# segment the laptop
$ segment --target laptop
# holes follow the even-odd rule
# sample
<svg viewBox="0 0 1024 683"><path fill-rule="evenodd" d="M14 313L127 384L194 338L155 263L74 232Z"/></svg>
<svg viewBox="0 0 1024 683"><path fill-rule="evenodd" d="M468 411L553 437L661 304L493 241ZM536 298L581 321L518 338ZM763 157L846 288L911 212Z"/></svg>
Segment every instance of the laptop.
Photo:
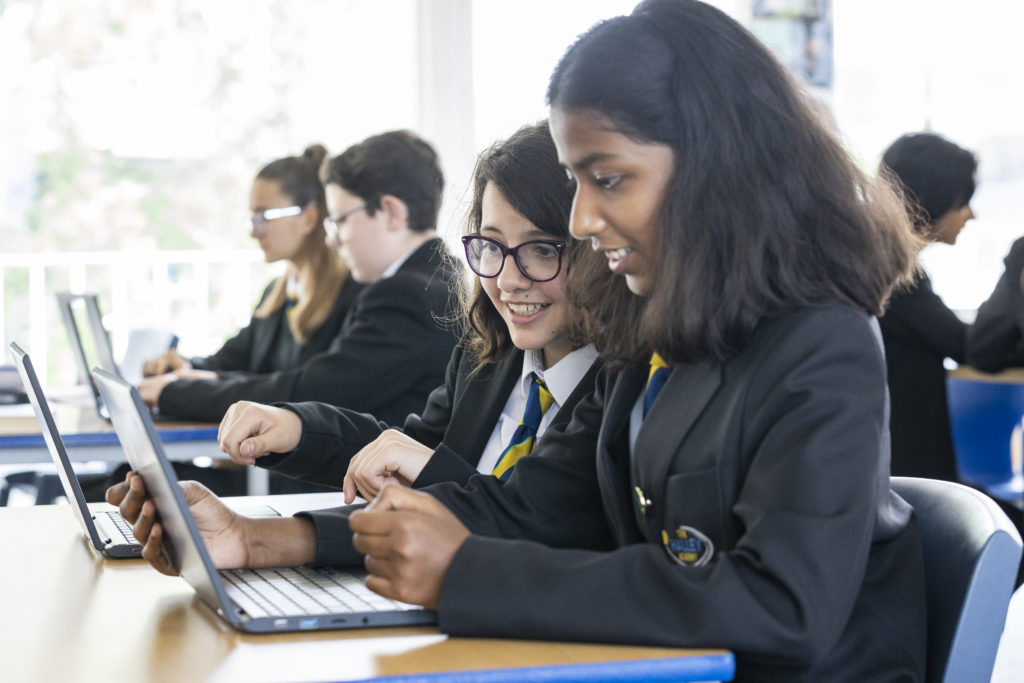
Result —
<svg viewBox="0 0 1024 683"><path fill-rule="evenodd" d="M59 291L57 297L62 319L70 345L73 349L80 378L89 385L99 416L109 421L109 413L90 373L90 368L100 367L133 383L141 381L141 361L138 361L138 372L126 373L119 367L114 358L109 335L103 324L97 294L73 294ZM146 350L133 349L131 343L125 357L134 359L144 356L149 356L176 346L178 337L170 335L165 338L166 344L160 344L161 348L153 348L151 336L148 341L149 346Z"/></svg>
<svg viewBox="0 0 1024 683"><path fill-rule="evenodd" d="M212 562L159 440L148 411L134 387L115 375L99 368L93 373L97 386L110 410L113 424L133 470L141 474L164 529L164 542L172 562L181 575L216 614L238 630L254 633L338 629L437 623L436 612L385 598L374 593L365 586L366 571L361 567L343 568L280 567L276 568L216 570Z"/></svg>
<svg viewBox="0 0 1024 683"><path fill-rule="evenodd" d="M42 433L69 503L86 536L97 551L110 558L137 558L141 556L142 549L132 533L131 527L117 511L105 511L93 512L88 508L83 491L76 475L30 359L26 352L17 344L12 341L10 348L27 394L40 425Z"/></svg>

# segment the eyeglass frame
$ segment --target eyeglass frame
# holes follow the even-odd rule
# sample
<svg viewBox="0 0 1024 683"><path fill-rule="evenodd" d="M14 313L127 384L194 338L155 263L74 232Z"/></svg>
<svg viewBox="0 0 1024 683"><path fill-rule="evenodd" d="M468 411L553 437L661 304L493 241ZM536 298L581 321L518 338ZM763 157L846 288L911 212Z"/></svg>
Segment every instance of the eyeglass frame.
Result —
<svg viewBox="0 0 1024 683"><path fill-rule="evenodd" d="M293 205L286 207L270 208L262 211L251 213L249 220L253 234L257 236L262 236L266 234L267 224L271 221L287 217L298 216L307 208L299 205Z"/></svg>
<svg viewBox="0 0 1024 683"><path fill-rule="evenodd" d="M335 217L325 217L323 223L327 238L337 242L340 228L347 218L362 210L370 209L371 200L365 200L354 207L343 212Z"/></svg>
<svg viewBox="0 0 1024 683"><path fill-rule="evenodd" d="M502 271L509 255L512 255L515 264L520 273L530 281L540 283L549 282L557 278L561 272L563 264L563 254L568 245L568 241L560 240L532 240L521 243L514 247L509 247L491 238L477 234L461 236L467 262L471 270L480 277L490 279L498 277ZM534 244L545 244L555 248L558 258L558 264L554 273L550 278L539 279L527 273L519 258L519 251L522 247ZM497 272L492 275L485 275L477 271L473 266L469 251L471 243L478 240L486 241L496 246L502 252L501 265Z"/></svg>

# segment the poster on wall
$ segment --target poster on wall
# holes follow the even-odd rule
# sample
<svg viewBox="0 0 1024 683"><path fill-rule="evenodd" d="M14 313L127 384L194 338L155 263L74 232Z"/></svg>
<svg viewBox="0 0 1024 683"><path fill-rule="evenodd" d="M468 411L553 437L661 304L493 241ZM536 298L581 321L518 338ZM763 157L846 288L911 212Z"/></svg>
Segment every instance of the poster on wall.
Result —
<svg viewBox="0 0 1024 683"><path fill-rule="evenodd" d="M833 32L831 6L833 0L753 0L751 30L755 35L773 50L793 73L811 86L825 88L832 87L833 63Z"/></svg>

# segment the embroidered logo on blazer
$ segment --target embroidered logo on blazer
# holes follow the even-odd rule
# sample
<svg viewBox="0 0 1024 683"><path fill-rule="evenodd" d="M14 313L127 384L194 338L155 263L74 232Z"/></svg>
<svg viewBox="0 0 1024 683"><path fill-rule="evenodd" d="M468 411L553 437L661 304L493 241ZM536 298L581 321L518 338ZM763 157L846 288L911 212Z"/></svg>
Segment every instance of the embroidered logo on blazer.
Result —
<svg viewBox="0 0 1024 683"><path fill-rule="evenodd" d="M671 536L665 529L661 532L663 544L668 554L677 562L685 566L697 567L707 564L713 555L714 547L710 539L705 534L692 527L679 525Z"/></svg>

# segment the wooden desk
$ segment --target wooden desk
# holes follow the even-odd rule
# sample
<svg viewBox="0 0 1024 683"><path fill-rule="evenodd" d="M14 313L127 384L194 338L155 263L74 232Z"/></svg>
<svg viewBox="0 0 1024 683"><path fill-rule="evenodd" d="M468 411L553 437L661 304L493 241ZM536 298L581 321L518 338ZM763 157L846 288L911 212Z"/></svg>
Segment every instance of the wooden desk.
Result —
<svg viewBox="0 0 1024 683"><path fill-rule="evenodd" d="M112 425L101 418L92 404L87 404L48 401L69 456L73 462L99 461L104 462L123 462L125 457ZM0 465L28 463L50 463L51 459L37 420L28 404L17 406L0 407ZM218 425L209 423L171 422L159 422L155 425L169 459L186 463L198 457L224 458L216 442ZM255 495L265 495L269 489L269 473L261 468L249 467L246 472L248 493Z"/></svg>
<svg viewBox="0 0 1024 683"><path fill-rule="evenodd" d="M377 676L594 662L641 661L652 670L683 657L710 675L712 680L730 680L733 659L728 652L479 639L449 638L432 627L373 629L257 636L237 633L212 614L181 578L160 575L141 560L105 560L91 551L70 511L55 505L25 508L0 508L0 618L0 680L32 683L111 681L188 682L227 682L359 680ZM267 502L285 513L304 508L301 496L274 496L249 499L252 503ZM314 494L314 508L333 504L340 494ZM682 676L674 680L708 680ZM640 673L635 680L651 678Z"/></svg>
<svg viewBox="0 0 1024 683"><path fill-rule="evenodd" d="M947 377L970 380L1012 384L1024 384L1024 368L1011 368L995 373L987 373L979 371L967 365L959 365L961 366L947 372Z"/></svg>

